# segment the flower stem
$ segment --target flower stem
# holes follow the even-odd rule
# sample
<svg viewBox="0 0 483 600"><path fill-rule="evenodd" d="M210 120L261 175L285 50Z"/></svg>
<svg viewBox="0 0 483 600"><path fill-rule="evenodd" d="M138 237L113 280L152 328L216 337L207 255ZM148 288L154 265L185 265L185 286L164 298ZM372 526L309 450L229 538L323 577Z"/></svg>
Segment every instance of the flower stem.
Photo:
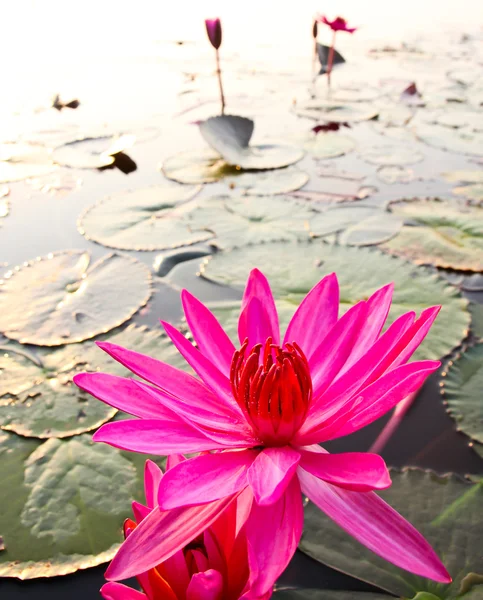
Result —
<svg viewBox="0 0 483 600"><path fill-rule="evenodd" d="M331 73L333 65L334 56L335 50L335 45L336 31L333 31L332 43L330 49L328 58L327 71L327 80L329 89L330 89L331 81Z"/></svg>
<svg viewBox="0 0 483 600"><path fill-rule="evenodd" d="M222 81L220 64L219 53L218 49L216 49L216 71L218 79L220 92L221 106L221 114L224 115L225 109L225 100Z"/></svg>
<svg viewBox="0 0 483 600"><path fill-rule="evenodd" d="M313 94L315 98L315 93L317 74L317 62L318 56L317 45L317 41L318 40L314 39L314 48L312 64L313 84Z"/></svg>
<svg viewBox="0 0 483 600"><path fill-rule="evenodd" d="M398 428L406 413L414 402L419 390L417 390L410 394L400 402L396 406L389 420L375 441L370 448L368 452L380 454L389 440Z"/></svg>

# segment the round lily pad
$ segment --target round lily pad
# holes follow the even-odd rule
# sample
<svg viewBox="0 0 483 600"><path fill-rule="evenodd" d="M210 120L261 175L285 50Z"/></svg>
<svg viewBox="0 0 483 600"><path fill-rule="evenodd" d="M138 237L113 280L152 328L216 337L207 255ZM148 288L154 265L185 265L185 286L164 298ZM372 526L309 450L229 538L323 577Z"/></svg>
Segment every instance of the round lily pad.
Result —
<svg viewBox="0 0 483 600"><path fill-rule="evenodd" d="M242 190L244 194L249 195L259 196L283 194L297 190L304 186L309 180L308 174L294 167L288 167L271 171L249 172L240 171L236 176L230 176L225 178L225 182L231 189Z"/></svg>
<svg viewBox="0 0 483 600"><path fill-rule="evenodd" d="M283 168L299 161L305 153L295 146L267 144L254 146L249 145L254 128L254 122L250 119L243 117L231 115L221 115L223 116L212 117L200 123L200 132L205 140L224 160L228 164L248 170L262 170Z"/></svg>
<svg viewBox="0 0 483 600"><path fill-rule="evenodd" d="M456 422L458 430L463 432L476 441L483 443L483 404L482 400L483 378L483 343L479 343L463 351L453 360L449 361L441 381L441 390L448 412Z"/></svg>
<svg viewBox="0 0 483 600"><path fill-rule="evenodd" d="M483 202L483 183L476 183L474 184L466 185L453 188L453 193L459 196L462 196L470 200L477 202Z"/></svg>
<svg viewBox="0 0 483 600"><path fill-rule="evenodd" d="M220 284L232 286L242 290L251 269L257 267L268 277L276 298L297 306L312 287L323 277L333 271L337 273L341 289L341 308L343 312L362 299L368 298L374 291L391 281L395 282L395 291L388 324L407 311L413 310L418 313L426 307L441 304L442 309L430 332L415 354L418 359L438 359L447 354L467 335L470 321L467 302L456 289L438 276L412 264L374 249L331 245L315 241L308 243L276 243L245 247L217 254L206 259L201 268L201 275Z"/></svg>
<svg viewBox="0 0 483 600"><path fill-rule="evenodd" d="M457 111L445 111L437 117L436 122L440 125L453 128L458 128L467 126L474 131L483 131L483 115L481 112L464 110L459 110Z"/></svg>
<svg viewBox="0 0 483 600"><path fill-rule="evenodd" d="M390 239L397 234L403 224L401 218L378 207L361 205L355 205L351 203L332 207L314 217L311 221L311 232L314 237L324 237L339 233L338 242L345 245L356 246L365 246L379 244Z"/></svg>
<svg viewBox="0 0 483 600"><path fill-rule="evenodd" d="M81 216L78 223L79 230L86 238L109 247L126 250L151 251L190 245L208 240L213 237L210 232L198 230L189 230L182 217L190 207L185 204L200 191L200 186L183 186L171 184L166 184L137 190L117 193L88 208Z"/></svg>
<svg viewBox="0 0 483 600"><path fill-rule="evenodd" d="M413 128L416 137L430 146L457 153L481 157L483 156L483 134L469 131L465 129L455 129L436 124L432 125L423 123L418 125Z"/></svg>
<svg viewBox="0 0 483 600"><path fill-rule="evenodd" d="M483 170L456 170L452 171L446 172L442 174L445 179L450 182L457 182L466 184L475 183L479 183L483 184Z"/></svg>
<svg viewBox="0 0 483 600"><path fill-rule="evenodd" d="M7 337L21 342L44 346L54 346L82 341L113 329L128 320L139 308L147 303L151 294L151 276L147 267L133 257L114 253L105 256L90 267L90 253L80 250L54 253L31 261L8 272L0 282L0 331Z"/></svg>
<svg viewBox="0 0 483 600"><path fill-rule="evenodd" d="M205 150L185 151L177 154L165 160L160 167L167 178L180 183L191 184L213 183L220 180L226 176L232 174L236 174L240 171L235 167L228 165L218 154L211 150Z"/></svg>
<svg viewBox="0 0 483 600"><path fill-rule="evenodd" d="M0 145L0 183L8 183L48 174L59 168L52 161L49 151L45 147L27 144L5 143Z"/></svg>
<svg viewBox="0 0 483 600"><path fill-rule="evenodd" d="M483 304L473 304L473 303L469 305L469 309L471 314L471 330L474 335L480 338L483 338Z"/></svg>
<svg viewBox="0 0 483 600"><path fill-rule="evenodd" d="M297 115L319 121L334 122L340 123L349 122L359 122L374 119L378 114L377 109L370 105L361 102L353 103L347 103L313 100L312 100L296 106L295 111Z"/></svg>
<svg viewBox="0 0 483 600"><path fill-rule="evenodd" d="M446 202L434 199L418 199L409 201L400 201L390 204L391 211L405 220L405 225L397 236L382 246L384 250L409 259L418 264L431 264L439 267L475 271L483 271L483 208L472 206L458 207Z"/></svg>
<svg viewBox="0 0 483 600"><path fill-rule="evenodd" d="M483 552L483 513L481 509L483 498L483 486L455 475L440 476L432 472L415 469L400 470L391 470L392 486L380 493L381 497L405 517L425 536L442 559L453 578L453 582L450 586L436 583L428 579L413 575L378 557L346 533L313 504L309 503L305 509L305 527L300 548L313 558L338 570L377 586L399 597L423 600L435 600L455 597L464 592L471 592L473 583L478 586L478 577L473 576L481 571L481 556Z"/></svg>
<svg viewBox="0 0 483 600"><path fill-rule="evenodd" d="M82 371L104 371L121 376L128 374L127 370L103 352L92 341L52 350L38 350L35 356L25 352L13 342L7 345L0 356L0 428L28 437L49 438L54 437L63 438L93 430L114 416L117 411L80 390L72 381L75 374ZM150 355L181 368L186 368L185 361L166 337L161 335L161 331L150 331L144 327L129 325L125 330L104 337L111 342Z"/></svg>
<svg viewBox="0 0 483 600"><path fill-rule="evenodd" d="M361 158L367 162L372 164L381 165L401 166L413 164L423 160L423 155L413 147L409 146L403 146L383 145L381 146L373 146L369 148L365 148L363 152L361 152Z"/></svg>
<svg viewBox="0 0 483 600"><path fill-rule="evenodd" d="M338 157L348 153L355 149L357 143L351 137L336 133L326 133L312 134L304 143L304 148L317 159L325 159Z"/></svg>
<svg viewBox="0 0 483 600"><path fill-rule="evenodd" d="M126 135L116 136L88 137L73 141L55 148L52 153L52 158L57 164L68 167L83 169L96 169L111 165L114 161L114 156L132 146L135 140L135 136L126 133Z"/></svg>
<svg viewBox="0 0 483 600"><path fill-rule="evenodd" d="M255 197L221 197L213 197L209 202L194 209L185 217L194 230L206 228L216 235L214 243L223 248L233 247L277 240L288 240L309 239L309 222L317 214L304 204L298 203L290 198L279 196L265 197L263 201Z"/></svg>
<svg viewBox="0 0 483 600"><path fill-rule="evenodd" d="M107 445L92 443L90 435L77 436L68 440L51 439L41 444L38 440L28 439L6 432L0 432L0 479L9 484L2 486L0 493L1 506L0 527L5 548L0 554L0 576L26 579L63 575L104 563L112 559L122 539L122 523L130 515L132 499L143 500L143 468L147 456L132 453L122 452Z"/></svg>
<svg viewBox="0 0 483 600"><path fill-rule="evenodd" d="M293 588L281 588L275 590L272 596L273 600L388 600L395 597L387 594L366 592L342 590ZM428 597L426 600L432 600ZM421 598L417 600L425 600Z"/></svg>
<svg viewBox="0 0 483 600"><path fill-rule="evenodd" d="M414 178L413 170L397 165L384 165L378 168L377 173L378 178L383 182L389 184L397 184L404 183L404 184L412 182Z"/></svg>

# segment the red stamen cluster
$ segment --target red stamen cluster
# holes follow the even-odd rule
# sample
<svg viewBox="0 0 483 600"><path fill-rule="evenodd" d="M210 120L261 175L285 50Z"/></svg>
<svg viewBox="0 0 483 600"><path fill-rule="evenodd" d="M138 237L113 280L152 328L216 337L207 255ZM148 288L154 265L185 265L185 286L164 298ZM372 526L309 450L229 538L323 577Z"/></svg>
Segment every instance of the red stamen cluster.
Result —
<svg viewBox="0 0 483 600"><path fill-rule="evenodd" d="M272 338L268 337L264 345L258 343L247 353L248 339L245 340L240 349L234 353L231 366L230 377L233 395L263 444L280 446L288 443L304 421L312 395L312 385L308 361L300 348L295 342L286 344L282 347L272 344Z"/></svg>

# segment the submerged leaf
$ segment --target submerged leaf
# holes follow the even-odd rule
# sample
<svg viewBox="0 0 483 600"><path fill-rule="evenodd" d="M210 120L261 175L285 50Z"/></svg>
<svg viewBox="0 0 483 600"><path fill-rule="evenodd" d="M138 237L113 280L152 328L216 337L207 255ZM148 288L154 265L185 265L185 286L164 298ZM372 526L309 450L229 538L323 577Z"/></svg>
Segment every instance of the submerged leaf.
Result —
<svg viewBox="0 0 483 600"><path fill-rule="evenodd" d="M8 272L0 282L0 331L10 338L25 343L47 346L53 346L78 342L110 330L124 323L142 306L146 304L151 294L151 277L148 269L139 261L129 256L114 253L107 255L89 267L90 255L85 251L61 251L33 260Z"/></svg>

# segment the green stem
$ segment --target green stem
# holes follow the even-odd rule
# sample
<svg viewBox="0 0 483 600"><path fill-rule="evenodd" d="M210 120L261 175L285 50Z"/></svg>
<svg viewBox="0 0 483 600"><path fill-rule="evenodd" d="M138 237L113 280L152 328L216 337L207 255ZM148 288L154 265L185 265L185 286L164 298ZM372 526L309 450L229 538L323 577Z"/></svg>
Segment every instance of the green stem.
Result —
<svg viewBox="0 0 483 600"><path fill-rule="evenodd" d="M219 52L217 48L216 51L216 65L217 71L216 69L217 74L220 92L221 106L221 114L224 115L225 109L225 100L223 87L221 75L220 61L219 56Z"/></svg>
<svg viewBox="0 0 483 600"><path fill-rule="evenodd" d="M328 58L327 71L327 75L328 87L330 90L331 80L331 72L333 67L333 63L335 51L335 45L336 31L333 31L332 43L330 49Z"/></svg>

